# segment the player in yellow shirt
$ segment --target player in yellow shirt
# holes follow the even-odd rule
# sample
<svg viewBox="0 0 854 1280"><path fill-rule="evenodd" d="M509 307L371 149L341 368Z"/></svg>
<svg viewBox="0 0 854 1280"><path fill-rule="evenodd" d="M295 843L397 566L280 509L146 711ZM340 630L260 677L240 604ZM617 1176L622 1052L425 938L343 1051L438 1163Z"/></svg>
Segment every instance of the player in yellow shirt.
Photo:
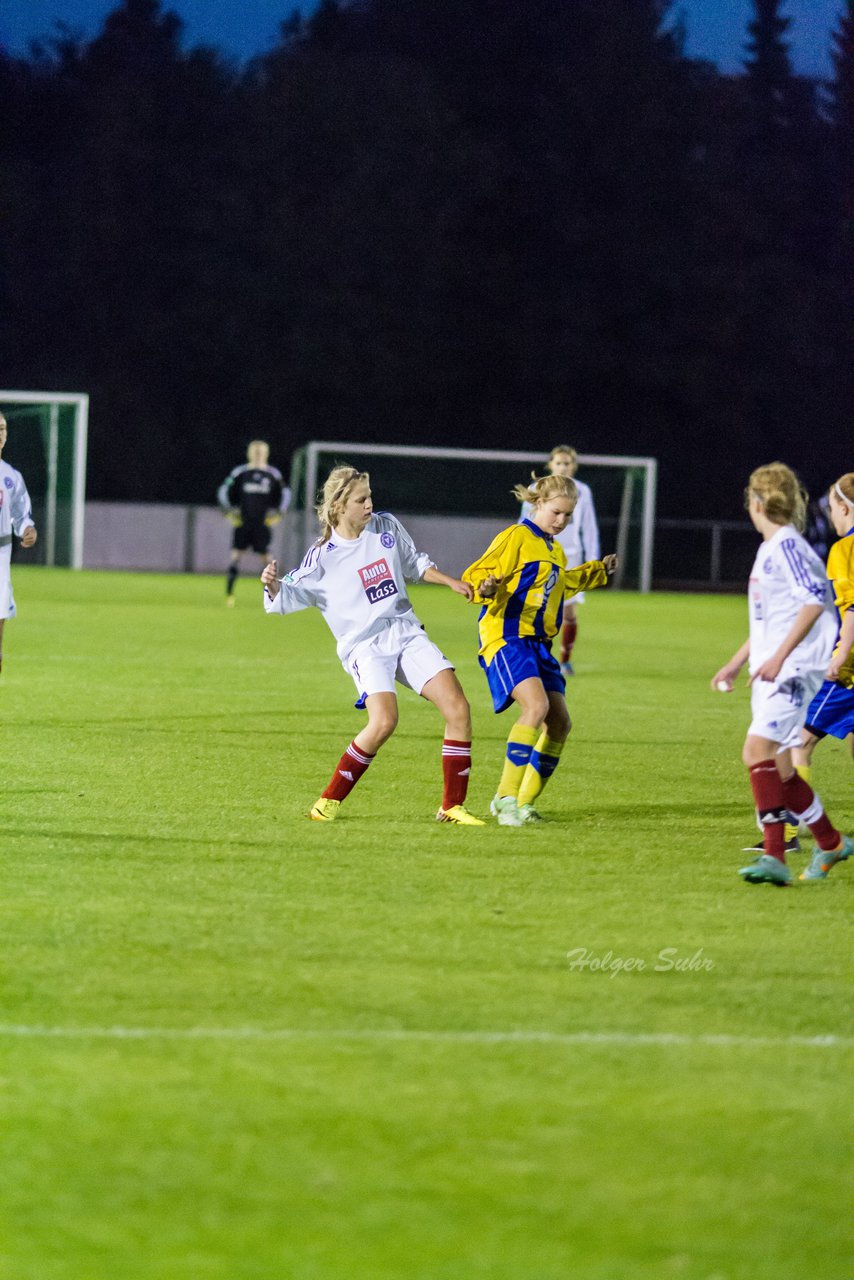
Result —
<svg viewBox="0 0 854 1280"><path fill-rule="evenodd" d="M831 546L827 562L827 575L835 588L835 602L841 621L839 636L823 684L808 707L800 751L801 760L808 770L815 745L829 734L842 740L854 732L854 472L848 472L829 489L829 511L832 524L840 539ZM829 852L816 848L810 863L800 878L807 881L825 878L831 867L854 854L854 842L849 838L844 841L841 849Z"/></svg>
<svg viewBox="0 0 854 1280"><path fill-rule="evenodd" d="M567 527L578 498L574 480L563 475L533 476L531 486L518 485L513 492L519 501L531 504L530 516L498 534L484 554L462 574L462 581L470 584L483 607L479 616L479 660L487 677L496 714L516 702L521 715L508 736L504 767L491 811L501 825L518 826L541 820L532 804L556 768L571 725L565 699L565 680L550 645L558 630L565 599L582 590L603 585L618 566L615 554L570 569L558 536Z"/></svg>

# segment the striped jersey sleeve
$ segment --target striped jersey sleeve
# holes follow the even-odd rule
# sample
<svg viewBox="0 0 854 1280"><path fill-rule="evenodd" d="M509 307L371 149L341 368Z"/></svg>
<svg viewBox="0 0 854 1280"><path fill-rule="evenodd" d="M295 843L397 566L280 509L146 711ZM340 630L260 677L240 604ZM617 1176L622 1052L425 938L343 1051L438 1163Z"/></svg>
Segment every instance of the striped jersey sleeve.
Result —
<svg viewBox="0 0 854 1280"><path fill-rule="evenodd" d="M784 574L788 579L793 598L803 604L823 604L827 597L827 585L818 560L801 537L787 537L780 542L778 550L778 562Z"/></svg>

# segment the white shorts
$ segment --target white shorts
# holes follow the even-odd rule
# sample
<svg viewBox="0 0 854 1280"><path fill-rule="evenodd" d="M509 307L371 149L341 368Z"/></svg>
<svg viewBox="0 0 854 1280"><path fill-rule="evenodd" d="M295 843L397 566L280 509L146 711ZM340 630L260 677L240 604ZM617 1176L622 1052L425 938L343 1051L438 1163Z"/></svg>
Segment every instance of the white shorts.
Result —
<svg viewBox="0 0 854 1280"><path fill-rule="evenodd" d="M0 619L12 618L16 616L16 608L12 590L10 567L11 561L11 547L0 549Z"/></svg>
<svg viewBox="0 0 854 1280"><path fill-rule="evenodd" d="M396 682L420 694L426 683L442 670L454 670L453 665L431 641L421 627L408 620L394 620L382 632L355 646L343 661L344 669L352 676L360 696L394 691Z"/></svg>
<svg viewBox="0 0 854 1280"><path fill-rule="evenodd" d="M747 733L778 743L781 750L799 745L809 704L823 682L823 671L811 671L782 681L768 682L757 680L751 687L751 703L752 719Z"/></svg>

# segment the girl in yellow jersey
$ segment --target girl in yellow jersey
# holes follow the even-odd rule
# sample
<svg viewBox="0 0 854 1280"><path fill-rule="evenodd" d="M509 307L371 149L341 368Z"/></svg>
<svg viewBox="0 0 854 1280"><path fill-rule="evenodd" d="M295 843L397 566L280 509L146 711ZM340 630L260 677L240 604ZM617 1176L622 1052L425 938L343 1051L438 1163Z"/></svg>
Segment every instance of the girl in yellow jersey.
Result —
<svg viewBox="0 0 854 1280"><path fill-rule="evenodd" d="M828 734L843 739L854 732L854 472L848 472L829 489L829 509L831 521L839 539L830 549L827 562L827 575L835 588L835 603L841 618L840 634L823 683L808 708L801 747L802 760L808 769L815 745ZM801 875L802 880L824 879L831 867L854 854L854 841L846 837L840 849L829 852L816 848L809 866Z"/></svg>
<svg viewBox="0 0 854 1280"><path fill-rule="evenodd" d="M618 566L615 554L570 569L558 536L568 525L577 501L577 488L569 476L532 476L532 485L515 487L515 498L532 506L529 517L498 534L484 554L461 575L474 589L476 599L484 604L479 617L479 661L486 674L497 714L516 702L521 715L508 736L504 768L491 810L501 825L518 826L541 819L532 804L557 766L571 724L565 700L565 680L550 647L559 626L565 599L580 591L603 585Z"/></svg>

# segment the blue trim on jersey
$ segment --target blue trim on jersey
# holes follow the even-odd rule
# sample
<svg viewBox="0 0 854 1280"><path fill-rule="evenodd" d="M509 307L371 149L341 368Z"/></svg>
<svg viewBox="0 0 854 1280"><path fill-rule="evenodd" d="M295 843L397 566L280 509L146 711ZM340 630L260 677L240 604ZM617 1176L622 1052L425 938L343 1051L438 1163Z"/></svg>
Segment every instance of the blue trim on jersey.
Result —
<svg viewBox="0 0 854 1280"><path fill-rule="evenodd" d="M807 711L805 728L816 731L816 736L830 735L842 740L854 731L854 688L847 688L835 681L825 681L811 702Z"/></svg>
<svg viewBox="0 0 854 1280"><path fill-rule="evenodd" d="M523 680L529 678L539 678L546 691L564 693L566 684L558 663L551 653L548 643L534 637L516 638L511 640L497 651L488 665L480 656L479 661L486 675L493 701L494 710L497 714L507 709L512 703L512 691Z"/></svg>
<svg viewBox="0 0 854 1280"><path fill-rule="evenodd" d="M520 576L518 585L505 608L503 634L506 639L518 638L521 616L525 606L528 592L535 583L540 570L540 561L534 561L525 565Z"/></svg>
<svg viewBox="0 0 854 1280"><path fill-rule="evenodd" d="M541 605L534 617L532 624L534 632L537 637L545 639L546 635L544 625L544 620L546 611L549 604L550 593L544 586L543 595L543 600ZM560 620L560 611L556 616L558 623ZM551 579L550 577L547 581L546 586Z"/></svg>
<svg viewBox="0 0 854 1280"><path fill-rule="evenodd" d="M541 528L526 517L520 522L528 527L530 531L544 540L551 551L554 541L552 537L544 532Z"/></svg>
<svg viewBox="0 0 854 1280"><path fill-rule="evenodd" d="M794 539L784 539L781 543L781 547L795 582L804 588L819 599L823 599L825 595L825 582L818 583L810 571L808 564Z"/></svg>

